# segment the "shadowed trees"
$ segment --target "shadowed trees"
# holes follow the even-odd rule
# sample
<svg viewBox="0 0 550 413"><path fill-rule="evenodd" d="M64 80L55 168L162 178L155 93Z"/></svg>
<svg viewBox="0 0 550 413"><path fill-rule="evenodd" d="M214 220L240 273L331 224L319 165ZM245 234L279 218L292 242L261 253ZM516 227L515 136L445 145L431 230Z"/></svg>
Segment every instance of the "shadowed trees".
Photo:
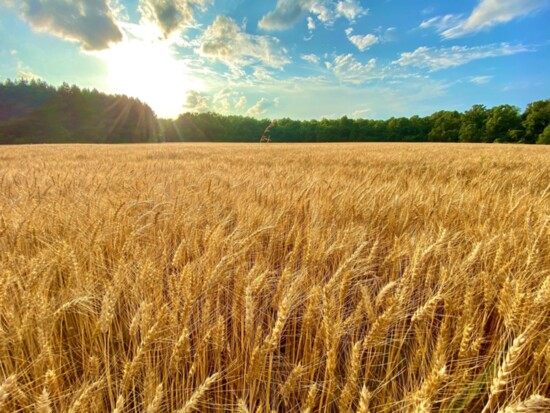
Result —
<svg viewBox="0 0 550 413"><path fill-rule="evenodd" d="M138 100L119 95L114 96L101 93L96 90L81 89L76 86L70 86L66 83L56 88L39 81L6 82L0 84L0 142L5 144L30 143L120 143L154 142L159 140L158 122L154 113L149 107Z"/></svg>

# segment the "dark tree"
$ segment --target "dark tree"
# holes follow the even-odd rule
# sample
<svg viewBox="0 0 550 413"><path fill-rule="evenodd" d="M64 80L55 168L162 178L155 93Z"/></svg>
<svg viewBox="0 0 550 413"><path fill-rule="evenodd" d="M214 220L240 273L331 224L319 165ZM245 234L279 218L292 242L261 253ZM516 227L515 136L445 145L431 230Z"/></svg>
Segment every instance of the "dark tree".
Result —
<svg viewBox="0 0 550 413"><path fill-rule="evenodd" d="M519 108L511 105L501 105L490 109L486 125L486 129L485 142L513 142L516 140L521 139L521 130L522 128Z"/></svg>
<svg viewBox="0 0 550 413"><path fill-rule="evenodd" d="M550 123L550 99L531 103L527 107L523 116L523 126L525 130L525 139L527 143L536 143L540 136L545 130Z"/></svg>
<svg viewBox="0 0 550 413"><path fill-rule="evenodd" d="M158 120L151 108L138 100L122 96L112 96L74 86L70 86L66 83L57 88L38 81L21 81L15 82L7 81L0 84L0 143L113 143L156 142L159 138Z"/></svg>
<svg viewBox="0 0 550 413"><path fill-rule="evenodd" d="M474 105L471 109L465 112L462 117L462 121L458 139L462 142L482 142L486 134L486 124L488 116L488 111L484 105Z"/></svg>
<svg viewBox="0 0 550 413"><path fill-rule="evenodd" d="M432 142L458 142L461 126L461 114L456 111L440 111L431 116L434 121L434 125L428 135L428 140Z"/></svg>

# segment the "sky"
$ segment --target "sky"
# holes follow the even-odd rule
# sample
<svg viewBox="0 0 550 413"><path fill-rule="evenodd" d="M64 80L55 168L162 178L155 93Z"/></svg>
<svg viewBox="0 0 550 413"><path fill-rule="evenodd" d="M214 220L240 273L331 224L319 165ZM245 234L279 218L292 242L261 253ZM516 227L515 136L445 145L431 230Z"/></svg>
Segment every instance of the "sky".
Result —
<svg viewBox="0 0 550 413"><path fill-rule="evenodd" d="M490 107L506 103L524 108L528 103L550 97L550 0L464 0L460 1L408 0L0 0L0 81L10 78L41 79L53 85L66 83L136 97L150 105L159 117L173 118L184 112L214 112L263 118L321 119L342 117L385 119L395 116L428 115L439 110L466 110L476 103Z"/></svg>

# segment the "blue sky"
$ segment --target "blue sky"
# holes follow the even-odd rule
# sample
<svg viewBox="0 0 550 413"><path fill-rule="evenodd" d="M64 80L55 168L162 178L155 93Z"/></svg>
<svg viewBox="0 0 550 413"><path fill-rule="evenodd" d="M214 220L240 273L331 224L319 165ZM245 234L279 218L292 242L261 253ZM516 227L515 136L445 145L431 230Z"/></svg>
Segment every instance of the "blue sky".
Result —
<svg viewBox="0 0 550 413"><path fill-rule="evenodd" d="M95 0L0 0L0 78L40 78L55 85L66 82L111 93L122 93L137 97L146 102L162 117L173 117L185 111L209 111L269 118L288 117L302 119L343 116L384 119L393 116L427 115L441 109L466 110L474 104L496 105L509 102L523 109L528 102L550 98L550 0L466 0L460 1L408 0Z"/></svg>

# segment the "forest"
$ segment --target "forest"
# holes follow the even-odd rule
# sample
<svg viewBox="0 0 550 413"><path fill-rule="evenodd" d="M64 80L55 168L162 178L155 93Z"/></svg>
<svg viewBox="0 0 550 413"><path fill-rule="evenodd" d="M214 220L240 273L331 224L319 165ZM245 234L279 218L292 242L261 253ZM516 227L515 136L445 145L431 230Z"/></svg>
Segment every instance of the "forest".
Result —
<svg viewBox="0 0 550 413"><path fill-rule="evenodd" d="M258 142L271 120L239 116L225 116L214 112L198 113L184 113L174 120L158 119L150 107L137 99L121 95L111 95L65 83L58 88L37 80L6 80L0 84L0 144L61 143L135 143L160 142ZM354 119L345 116L339 119L305 120L279 119L270 131L272 142L462 142L550 144L550 99L529 103L523 114L518 107L506 104L490 108L477 104L464 112L441 110L429 116L395 117L386 120Z"/></svg>

